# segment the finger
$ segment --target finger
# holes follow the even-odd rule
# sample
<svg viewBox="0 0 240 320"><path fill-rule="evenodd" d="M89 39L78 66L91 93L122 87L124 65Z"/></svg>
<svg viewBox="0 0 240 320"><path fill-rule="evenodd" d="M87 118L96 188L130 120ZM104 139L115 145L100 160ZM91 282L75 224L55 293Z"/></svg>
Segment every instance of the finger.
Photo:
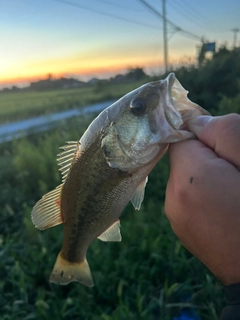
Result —
<svg viewBox="0 0 240 320"><path fill-rule="evenodd" d="M236 114L231 114L225 116L217 117L203 116L197 117L189 122L189 129L197 135L198 139L204 143L209 147L220 157L226 160L234 165L240 170L240 115Z"/></svg>

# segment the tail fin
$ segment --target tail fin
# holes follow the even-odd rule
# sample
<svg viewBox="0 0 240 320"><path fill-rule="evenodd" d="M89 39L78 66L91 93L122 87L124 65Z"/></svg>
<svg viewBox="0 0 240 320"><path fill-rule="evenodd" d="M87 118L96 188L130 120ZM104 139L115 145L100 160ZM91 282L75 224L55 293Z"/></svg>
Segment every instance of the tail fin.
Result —
<svg viewBox="0 0 240 320"><path fill-rule="evenodd" d="M94 285L90 269L86 258L83 262L79 263L74 262L70 262L66 260L61 256L61 252L60 252L55 263L52 273L50 277L50 282L63 285L67 285L69 283L73 281L77 281L87 286L91 287Z"/></svg>

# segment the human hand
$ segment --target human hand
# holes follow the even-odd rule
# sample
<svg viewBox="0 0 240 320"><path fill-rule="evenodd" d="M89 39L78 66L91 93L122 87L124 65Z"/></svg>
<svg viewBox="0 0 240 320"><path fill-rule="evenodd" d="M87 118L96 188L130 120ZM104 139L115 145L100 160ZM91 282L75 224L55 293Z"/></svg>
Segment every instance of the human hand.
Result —
<svg viewBox="0 0 240 320"><path fill-rule="evenodd" d="M171 145L169 149L170 165L170 176L166 191L165 212L170 221L173 230L187 249L201 261L226 285L240 282L240 115L232 114L226 116L216 117L201 116L190 122L189 127L197 136L199 140L191 140Z"/></svg>

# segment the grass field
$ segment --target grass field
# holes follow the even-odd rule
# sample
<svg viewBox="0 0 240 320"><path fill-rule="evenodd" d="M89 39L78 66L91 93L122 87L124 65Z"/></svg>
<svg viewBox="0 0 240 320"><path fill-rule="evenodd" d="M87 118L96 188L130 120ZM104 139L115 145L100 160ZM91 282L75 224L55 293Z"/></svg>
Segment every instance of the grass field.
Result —
<svg viewBox="0 0 240 320"><path fill-rule="evenodd" d="M128 92L147 82L147 79L140 81L131 83L115 84L107 84L101 83L91 86L80 88L39 92L23 91L12 93L0 93L0 124L12 121L25 119L41 115L49 114L58 111L70 109L101 101L115 99L119 98Z"/></svg>

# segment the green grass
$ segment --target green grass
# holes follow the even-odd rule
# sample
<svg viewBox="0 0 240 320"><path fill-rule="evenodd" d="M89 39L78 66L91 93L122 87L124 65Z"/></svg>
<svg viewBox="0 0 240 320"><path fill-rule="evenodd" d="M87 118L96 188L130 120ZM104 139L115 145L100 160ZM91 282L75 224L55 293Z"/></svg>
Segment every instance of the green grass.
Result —
<svg viewBox="0 0 240 320"><path fill-rule="evenodd" d="M28 320L33 319L45 320L52 319L121 320L137 319L150 320L170 320L180 312L190 307L193 312L207 320L217 319L224 302L222 287L203 265L183 248L173 233L163 210L165 186L168 176L168 162L166 156L161 160L150 175L144 202L140 211L135 211L130 203L121 218L122 243L104 243L96 239L90 247L87 256L95 284L94 288L88 288L75 282L65 286L51 285L48 279L61 246L63 230L62 225L41 232L35 229L30 218L31 209L37 200L46 192L57 186L61 182L56 162L56 155L59 151L59 147L69 140L78 140L92 118L80 118L60 123L58 128L51 131L0 146L0 180L1 184L0 203L0 320L24 319Z"/></svg>
<svg viewBox="0 0 240 320"><path fill-rule="evenodd" d="M22 91L14 93L0 93L0 124L12 121L25 119L41 115L49 114L55 112L74 108L84 106L88 104L95 103L102 101L121 98L120 97L128 92L138 87L150 79L146 79L144 80L132 83L116 84L101 84L101 83L91 86L80 88L40 92Z"/></svg>

